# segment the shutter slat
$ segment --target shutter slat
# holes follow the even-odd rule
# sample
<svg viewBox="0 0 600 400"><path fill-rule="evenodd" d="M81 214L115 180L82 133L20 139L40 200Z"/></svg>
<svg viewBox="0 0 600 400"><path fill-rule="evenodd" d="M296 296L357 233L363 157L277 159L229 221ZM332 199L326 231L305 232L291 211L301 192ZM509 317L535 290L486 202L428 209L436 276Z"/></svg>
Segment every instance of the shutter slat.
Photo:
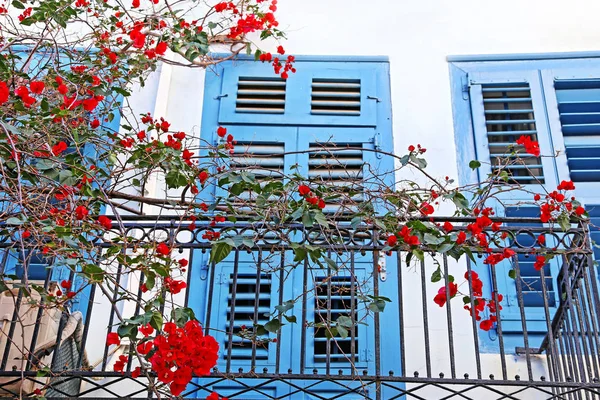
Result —
<svg viewBox="0 0 600 400"><path fill-rule="evenodd" d="M487 103L527 103L531 104L532 100L530 97L518 98L520 97L517 97L513 98L484 98L484 104ZM490 91L488 91L488 93L493 93ZM504 90L499 90L502 91Z"/></svg>
<svg viewBox="0 0 600 400"><path fill-rule="evenodd" d="M569 136L590 135L595 135L600 134L600 123L595 124L563 124L562 129L563 135Z"/></svg>

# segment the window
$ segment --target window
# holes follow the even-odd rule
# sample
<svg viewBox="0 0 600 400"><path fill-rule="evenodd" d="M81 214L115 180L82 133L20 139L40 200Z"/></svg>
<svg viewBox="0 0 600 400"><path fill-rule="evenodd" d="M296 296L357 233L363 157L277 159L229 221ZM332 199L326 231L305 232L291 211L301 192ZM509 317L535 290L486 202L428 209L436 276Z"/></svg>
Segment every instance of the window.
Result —
<svg viewBox="0 0 600 400"><path fill-rule="evenodd" d="M513 56L463 57L449 57L451 76L455 137L458 153L460 180L462 184L483 181L495 167L496 157L506 153L509 145L522 135L529 135L539 142L542 155L556 154L555 158L526 156L524 164L510 164L507 169L511 182L517 182L534 191L543 192L545 188L553 190L561 180L572 180L576 185L575 195L590 211L592 225L599 221L598 212L600 201L600 54L533 55L520 58ZM521 272L521 283L528 330L539 332L547 330L543 311L544 301L541 288L541 274L532 268L533 260L520 254L517 258ZM515 280L506 277L510 264L506 262L499 269L499 290L507 293L502 318L503 330L517 336L522 329L517 301ZM547 305L552 309L560 302L556 282L560 269L559 260L553 260L544 267ZM528 207L510 207L501 212L514 217L539 217L539 209ZM507 204L515 204L521 201L531 201L531 194L515 191L500 197ZM475 158L484 164L476 171L472 171L466 166ZM597 227L592 227L591 240L600 241ZM600 260L600 251L595 249L595 258ZM516 240L529 240L534 245L531 238L520 237Z"/></svg>
<svg viewBox="0 0 600 400"><path fill-rule="evenodd" d="M359 208L369 206L363 197L367 183L375 174L392 185L394 165L392 157L378 157L369 149L392 149L390 86L387 60L380 58L335 58L297 57L297 72L285 80L275 77L269 65L245 59L219 64L217 74L207 73L201 136L208 143L218 143L217 126L225 126L238 142L229 163L232 169L251 173L262 186L266 177L275 177L285 183L286 177L296 172L305 177L312 187L325 186L339 188L340 196L327 199L325 212L348 224L348 216ZM357 319L364 317L350 309L357 306L356 284L370 283L373 278L373 257L348 252L333 256L340 267L339 272L308 268L302 265L291 268L293 256L291 252L256 251L233 253L214 268L215 282L213 296L190 298L190 306L195 308L199 319L215 330L211 332L221 344L220 370L245 370L292 371L310 373L315 369L324 372L326 368L348 369L351 365L349 358L361 369L373 370L373 326L359 325L336 343L324 335L324 329L303 327L301 303L297 303L291 313L298 319L298 324L286 324L280 332L279 347L271 341L258 346L238 338L229 339L229 333L237 334L243 325L252 329L253 323L266 323L278 304L302 295L303 288L309 288L304 316L309 325L342 317ZM214 196L227 197L233 202L246 200L263 201L258 193L251 191L230 194L218 189ZM207 281L192 280L191 293L208 293ZM380 295L397 298L397 288L380 283ZM207 263L207 255L199 253L193 257L195 262ZM324 385L323 396L340 389ZM286 389L273 385L277 396L283 396ZM331 303L330 312L324 311L324 301ZM305 351L298 352L301 340L305 340Z"/></svg>

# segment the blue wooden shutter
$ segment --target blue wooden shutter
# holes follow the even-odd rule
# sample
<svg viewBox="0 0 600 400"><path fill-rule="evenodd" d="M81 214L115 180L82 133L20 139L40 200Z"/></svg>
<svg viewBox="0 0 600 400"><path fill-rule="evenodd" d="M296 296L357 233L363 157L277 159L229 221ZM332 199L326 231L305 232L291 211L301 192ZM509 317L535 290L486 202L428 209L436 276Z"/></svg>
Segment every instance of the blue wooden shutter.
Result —
<svg viewBox="0 0 600 400"><path fill-rule="evenodd" d="M549 134L541 88L536 73L484 73L470 74L470 98L477 159L484 163L480 169L479 180L485 180L488 174L498 169L498 158L510 157L511 147L516 141L523 134L539 142L542 155L554 154ZM509 175L509 181L531 186L531 190L542 190L543 185L554 185L556 181L555 167L552 159L533 156L525 153L521 146L520 157L524 160L524 164L514 162L505 168ZM516 196L513 192L507 196Z"/></svg>
<svg viewBox="0 0 600 400"><path fill-rule="evenodd" d="M600 182L600 79L567 79L563 80L556 80L554 84L557 99L561 125L566 151L571 180L575 182Z"/></svg>
<svg viewBox="0 0 600 400"><path fill-rule="evenodd" d="M371 150L380 149L392 151L391 116L388 63L366 61L356 62L301 60L297 62L297 72L284 81L274 75L270 65L248 61L226 62L217 67L217 75L207 74L202 125L202 139L217 144L216 127L224 125L237 141L229 166L253 173L259 181L264 177L292 173L294 168L309 181L310 185L349 187L346 198L327 200L326 213L335 213L344 221L364 203L365 180L376 174L392 186L394 181L394 163L391 157L375 155ZM220 330L213 332L220 344L223 357L227 354L227 334L232 321L236 333L244 320L247 327L252 326L250 315L255 309L260 310L259 324L266 322L262 314L273 310L280 300L296 298L303 283L303 268L296 268L287 276L282 293L278 289L280 282L276 273L258 273L256 255L242 252L239 256L237 286L232 281L235 266L233 254L215 268L218 280L212 300L210 327ZM343 291L352 287L357 281L372 282L373 262L371 256L356 256L355 277L342 271L332 276L332 284L323 286L324 271L312 269L308 285L317 285L319 293L330 297L337 307L348 303L349 295ZM307 333L307 348L304 353L306 368L324 368L328 350L335 368L349 368L349 364L336 349L335 341L324 338L321 333L311 336ZM280 368L285 371L289 367L297 371L300 363L297 345L303 327L296 323L282 329ZM354 348L357 365L372 369L373 324L356 328ZM241 345L240 340L235 339L231 351L231 365L233 370L250 367L251 345ZM256 369L267 368L272 372L274 363L273 345L269 348L256 350ZM322 313L315 298L308 301L310 320L317 320ZM397 299L397 285L380 285L380 295ZM208 303L209 299L201 300L192 296L189 305L196 308ZM397 343L396 328L391 328L384 333L389 336L390 343ZM196 290L203 283L192 280L192 292L209 293L206 289ZM206 263L207 256L198 252L193 262ZM346 311L335 308L330 316L334 320ZM333 387L322 387L323 396L336 392ZM244 199L257 194L246 192L236 196ZM217 190L214 196L231 196L222 190ZM333 257L347 260L349 252ZM222 356L219 366L223 370L227 362ZM279 267L277 260L272 260L273 272ZM286 389L279 387L276 394L281 397ZM389 273L393 274L393 261L387 265ZM231 299L235 291L236 297L233 313ZM349 340L340 340L341 346L349 346ZM291 254L283 254L284 259L289 261ZM201 319L204 312L200 311L196 313ZM299 309L293 312L300 318Z"/></svg>

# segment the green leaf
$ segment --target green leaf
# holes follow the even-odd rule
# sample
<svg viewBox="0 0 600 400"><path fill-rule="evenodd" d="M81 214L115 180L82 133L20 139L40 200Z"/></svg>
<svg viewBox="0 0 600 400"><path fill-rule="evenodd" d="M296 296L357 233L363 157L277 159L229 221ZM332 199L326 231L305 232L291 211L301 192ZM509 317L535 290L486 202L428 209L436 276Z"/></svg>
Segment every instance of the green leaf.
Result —
<svg viewBox="0 0 600 400"><path fill-rule="evenodd" d="M516 271L513 269L512 269L508 271L508 276L512 279L516 279Z"/></svg>
<svg viewBox="0 0 600 400"><path fill-rule="evenodd" d="M564 232L568 231L571 227L569 217L566 213L562 213L557 219L557 221L559 225L563 231Z"/></svg>
<svg viewBox="0 0 600 400"><path fill-rule="evenodd" d="M481 163L480 162L476 160L473 160L469 162L469 167L474 170L475 169L479 168L481 165Z"/></svg>
<svg viewBox="0 0 600 400"><path fill-rule="evenodd" d="M155 276L153 273L149 273L146 275L146 279L145 284L148 290L152 290L155 286Z"/></svg>
<svg viewBox="0 0 600 400"><path fill-rule="evenodd" d="M307 250L303 248L299 247L293 249L294 253L294 262L300 262L305 260L307 256Z"/></svg>
<svg viewBox="0 0 600 400"><path fill-rule="evenodd" d="M315 212L314 218L317 223L322 226L327 227L329 226L329 222L323 213L324 212L319 211Z"/></svg>
<svg viewBox="0 0 600 400"><path fill-rule="evenodd" d="M408 164L409 160L409 155L407 154L400 158L400 162L402 166L404 166Z"/></svg>
<svg viewBox="0 0 600 400"><path fill-rule="evenodd" d="M424 261L424 252L422 250L418 249L414 249L413 251L412 249L412 254L416 257L421 261Z"/></svg>
<svg viewBox="0 0 600 400"><path fill-rule="evenodd" d="M255 334L258 336L260 336L268 334L268 332L265 328L265 326L260 324L256 324L255 327Z"/></svg>
<svg viewBox="0 0 600 400"><path fill-rule="evenodd" d="M18 9L24 9L26 8L21 2L17 0L13 0L11 4L12 4L12 6Z"/></svg>
<svg viewBox="0 0 600 400"><path fill-rule="evenodd" d="M290 323L297 323L297 319L295 315L290 316L283 314L283 317Z"/></svg>
<svg viewBox="0 0 600 400"><path fill-rule="evenodd" d="M151 326L157 330L158 331L162 329L163 319L163 317L161 313L157 311L156 311L154 312L153 312L149 322Z"/></svg>
<svg viewBox="0 0 600 400"><path fill-rule="evenodd" d="M342 326L348 328L350 328L354 325L352 320L350 317L346 316L339 316L336 321L338 326Z"/></svg>
<svg viewBox="0 0 600 400"><path fill-rule="evenodd" d="M414 155L410 155L410 161L414 163L416 165L421 169L423 169L427 167L427 163L425 159L419 158L418 158Z"/></svg>
<svg viewBox="0 0 600 400"><path fill-rule="evenodd" d="M441 273L441 269L438 267L436 271L434 271L431 277L431 282L434 283L438 282L440 281L442 277Z"/></svg>
<svg viewBox="0 0 600 400"><path fill-rule="evenodd" d="M452 249L454 246L454 244L450 243L445 243L441 245L435 250L440 253L445 253Z"/></svg>
<svg viewBox="0 0 600 400"><path fill-rule="evenodd" d="M289 300L280 305L275 306L275 309L279 311L280 312L284 313L294 308L294 300Z"/></svg>
<svg viewBox="0 0 600 400"><path fill-rule="evenodd" d="M137 336L138 330L136 325L130 324L123 324L118 327L117 332L119 336L123 338L126 337L133 339Z"/></svg>
<svg viewBox="0 0 600 400"><path fill-rule="evenodd" d="M305 226L310 228L311 227L314 225L314 219L312 214L308 209L302 216L302 222Z"/></svg>
<svg viewBox="0 0 600 400"><path fill-rule="evenodd" d="M336 262L332 259L324 255L323 254L323 259L325 260L329 267L335 271L338 271L339 269L339 268Z"/></svg>
<svg viewBox="0 0 600 400"><path fill-rule="evenodd" d="M386 304L387 303L383 300L375 300L369 304L369 309L374 312L383 312L385 308Z"/></svg>
<svg viewBox="0 0 600 400"><path fill-rule="evenodd" d="M195 320L195 315L194 311L190 308L186 307L179 307L181 308L176 308L172 310L172 317L176 324L181 327L190 320Z"/></svg>
<svg viewBox="0 0 600 400"><path fill-rule="evenodd" d="M425 243L428 244L437 245L443 243L445 240L445 238L435 236L429 233L425 233L424 238Z"/></svg>
<svg viewBox="0 0 600 400"><path fill-rule="evenodd" d="M466 304L470 304L471 298L468 296L464 296L463 299L463 303Z"/></svg>
<svg viewBox="0 0 600 400"><path fill-rule="evenodd" d="M24 223L24 221L17 217L11 217L7 219L6 223L9 225L20 225Z"/></svg>
<svg viewBox="0 0 600 400"><path fill-rule="evenodd" d="M218 242L214 243L210 253L210 262L214 263L218 263L225 259L229 255L232 250L232 246L225 242Z"/></svg>
<svg viewBox="0 0 600 400"><path fill-rule="evenodd" d="M338 335L338 329L334 327L330 327L332 328L326 328L325 331L325 335L327 339L331 339L334 337Z"/></svg>
<svg viewBox="0 0 600 400"><path fill-rule="evenodd" d="M460 209L464 209L468 208L469 204L468 200L465 197L465 196L458 192L457 192L453 195L452 199L455 205Z"/></svg>
<svg viewBox="0 0 600 400"><path fill-rule="evenodd" d="M264 327L268 332L275 333L280 329L282 325L279 319L276 318L271 320L264 325Z"/></svg>
<svg viewBox="0 0 600 400"><path fill-rule="evenodd" d="M299 207L290 215L292 216L290 216L293 221L297 220L303 216L304 208L305 207Z"/></svg>

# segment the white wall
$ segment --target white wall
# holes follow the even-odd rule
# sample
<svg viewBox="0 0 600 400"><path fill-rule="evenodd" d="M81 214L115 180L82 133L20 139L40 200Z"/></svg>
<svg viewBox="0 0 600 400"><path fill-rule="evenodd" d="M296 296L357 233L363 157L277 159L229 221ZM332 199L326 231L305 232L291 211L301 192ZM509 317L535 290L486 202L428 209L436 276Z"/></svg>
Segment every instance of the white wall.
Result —
<svg viewBox="0 0 600 400"><path fill-rule="evenodd" d="M600 2L589 0L507 0L500 2L476 0L431 0L427 1L371 0L283 0L278 3L281 28L288 32L289 40L283 45L292 55L388 55L391 62L392 99L396 153L404 154L407 145L419 143L429 149L429 171L435 176L457 176L447 55L463 54L528 53L596 50L600 49L600 29L598 25ZM160 81L161 100L154 110L140 108L139 112L162 111L174 128L198 133L201 120L203 72L197 69L184 70L165 65L153 78ZM413 307L407 307L407 325L408 371L418 370L424 376L424 363L410 354L423 346L420 301ZM470 320L460 304L453 304L457 337L458 377L466 372L475 377L473 361L470 355L461 356L463 343L473 343ZM435 356L434 375L444 371L449 377L445 328L445 311L432 303L432 336ZM420 297L420 276L407 274L404 296L406 304ZM483 360L485 377L491 372L500 379L498 356L486 356ZM509 355L509 377L518 374L525 377L523 361ZM450 267L461 277L465 269L462 263ZM536 362L536 377L541 374L542 362ZM428 298L434 297L432 287ZM146 96L143 91L135 96ZM430 398L438 397L432 393Z"/></svg>

